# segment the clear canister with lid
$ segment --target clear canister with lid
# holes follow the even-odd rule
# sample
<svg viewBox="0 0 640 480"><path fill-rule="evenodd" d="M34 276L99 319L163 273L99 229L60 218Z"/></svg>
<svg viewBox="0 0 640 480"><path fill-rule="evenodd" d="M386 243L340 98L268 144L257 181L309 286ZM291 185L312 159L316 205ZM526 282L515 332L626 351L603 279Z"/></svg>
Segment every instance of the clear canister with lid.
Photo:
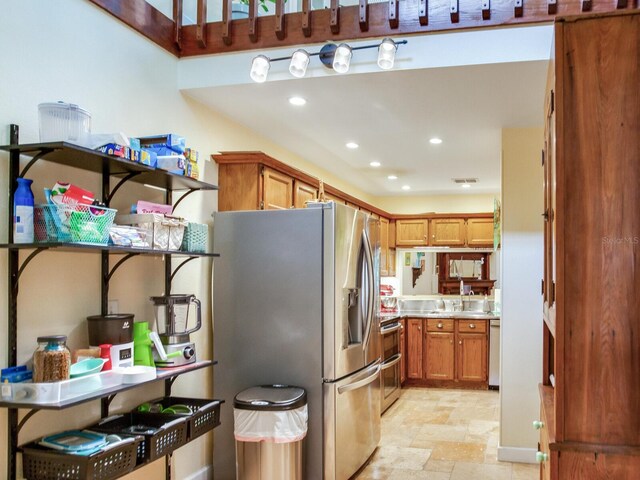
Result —
<svg viewBox="0 0 640 480"><path fill-rule="evenodd" d="M71 357L70 352L66 345L67 337L64 335L56 335L52 336L37 337L38 347L33 355L33 381L37 383L60 381L70 379L70 371Z"/></svg>

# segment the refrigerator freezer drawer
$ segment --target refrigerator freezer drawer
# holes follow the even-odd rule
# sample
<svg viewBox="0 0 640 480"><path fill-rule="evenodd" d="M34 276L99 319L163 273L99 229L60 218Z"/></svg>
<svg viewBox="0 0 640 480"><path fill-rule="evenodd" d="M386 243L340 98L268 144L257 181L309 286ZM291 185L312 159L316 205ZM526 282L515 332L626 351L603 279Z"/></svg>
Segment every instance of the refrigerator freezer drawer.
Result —
<svg viewBox="0 0 640 480"><path fill-rule="evenodd" d="M325 441L325 457L324 480L342 480L350 478L367 460L374 451L380 440L380 403L381 399L379 375L380 371L380 362L379 360L364 369L339 381L324 384L325 414L324 419Z"/></svg>

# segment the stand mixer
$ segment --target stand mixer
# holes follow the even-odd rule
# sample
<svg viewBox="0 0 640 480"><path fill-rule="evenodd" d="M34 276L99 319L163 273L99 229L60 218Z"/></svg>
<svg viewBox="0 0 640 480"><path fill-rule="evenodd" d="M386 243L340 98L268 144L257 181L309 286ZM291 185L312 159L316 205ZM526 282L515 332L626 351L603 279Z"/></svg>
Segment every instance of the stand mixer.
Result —
<svg viewBox="0 0 640 480"><path fill-rule="evenodd" d="M154 362L159 367L176 367L196 362L195 344L190 339L189 335L201 328L201 307L200 302L193 294L177 294L171 295L154 297L150 298L154 303L156 329L166 352L166 358L162 359L156 350L154 350ZM188 329L189 312L191 304L195 306L197 319L194 328Z"/></svg>

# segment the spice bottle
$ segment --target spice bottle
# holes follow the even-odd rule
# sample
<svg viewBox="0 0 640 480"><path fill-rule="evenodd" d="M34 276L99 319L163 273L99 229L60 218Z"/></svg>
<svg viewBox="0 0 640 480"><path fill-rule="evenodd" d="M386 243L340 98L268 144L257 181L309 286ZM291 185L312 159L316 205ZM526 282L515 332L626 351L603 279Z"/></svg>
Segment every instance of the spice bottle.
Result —
<svg viewBox="0 0 640 480"><path fill-rule="evenodd" d="M66 380L70 378L71 355L66 345L67 338L64 334L54 336L43 336L37 338L38 346L33 355L33 379L34 383L52 382Z"/></svg>

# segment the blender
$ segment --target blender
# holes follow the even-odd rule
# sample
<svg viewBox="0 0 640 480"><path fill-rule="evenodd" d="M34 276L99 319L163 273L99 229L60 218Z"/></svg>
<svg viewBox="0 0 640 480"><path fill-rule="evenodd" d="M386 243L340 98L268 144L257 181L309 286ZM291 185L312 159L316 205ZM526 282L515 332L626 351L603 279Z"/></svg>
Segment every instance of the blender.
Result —
<svg viewBox="0 0 640 480"><path fill-rule="evenodd" d="M162 359L156 348L154 352L154 360L157 367L177 367L196 362L195 344L190 339L189 335L201 328L201 312L200 301L192 294L175 294L150 298L154 304L156 330L166 353L166 358ZM196 312L196 325L188 330L190 306L194 305Z"/></svg>

